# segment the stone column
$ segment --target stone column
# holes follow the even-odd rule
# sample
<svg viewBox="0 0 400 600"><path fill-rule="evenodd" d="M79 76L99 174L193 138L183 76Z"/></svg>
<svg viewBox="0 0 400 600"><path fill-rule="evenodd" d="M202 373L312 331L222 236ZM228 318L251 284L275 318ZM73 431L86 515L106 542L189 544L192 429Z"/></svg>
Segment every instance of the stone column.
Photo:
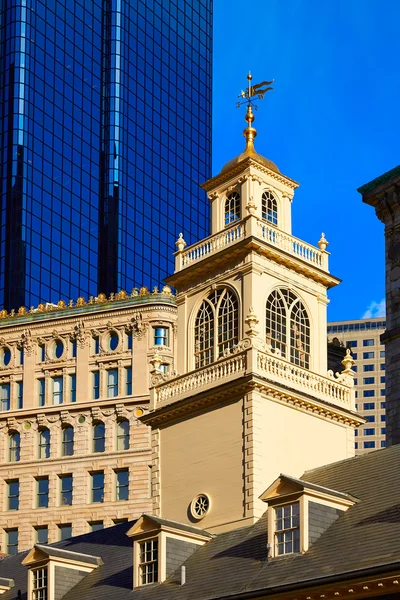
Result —
<svg viewBox="0 0 400 600"><path fill-rule="evenodd" d="M386 434L387 446L400 443L400 305L400 165L371 182L363 186L358 190L362 195L363 202L374 207L377 216L385 225L386 297L386 332L381 336L381 340L385 345L386 381Z"/></svg>

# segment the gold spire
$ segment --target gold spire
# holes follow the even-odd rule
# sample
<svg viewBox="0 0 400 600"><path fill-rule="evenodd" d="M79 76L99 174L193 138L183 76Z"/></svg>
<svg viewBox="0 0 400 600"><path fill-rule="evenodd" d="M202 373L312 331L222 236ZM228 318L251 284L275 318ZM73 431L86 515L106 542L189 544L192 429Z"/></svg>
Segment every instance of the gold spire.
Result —
<svg viewBox="0 0 400 600"><path fill-rule="evenodd" d="M258 131L252 125L255 118L253 108L258 109L253 99L258 98L260 100L264 98L265 93L273 89L271 85L274 81L264 81L258 84L251 85L252 77L250 71L247 76L248 84L247 89L241 93L238 97L245 100L237 102L237 107L247 103L247 111L245 117L248 126L244 129L243 134L246 140L246 146L244 152L237 157L228 162L223 168L221 172L225 172L246 158L251 157L260 162L275 172L279 173L279 169L273 162L257 153L254 146L254 141Z"/></svg>

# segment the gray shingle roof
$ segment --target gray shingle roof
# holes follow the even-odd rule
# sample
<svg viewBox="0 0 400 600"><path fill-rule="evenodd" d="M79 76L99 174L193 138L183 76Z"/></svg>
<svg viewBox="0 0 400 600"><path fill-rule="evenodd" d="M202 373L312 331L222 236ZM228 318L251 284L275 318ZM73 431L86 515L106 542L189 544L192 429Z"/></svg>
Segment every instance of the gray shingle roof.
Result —
<svg viewBox="0 0 400 600"><path fill-rule="evenodd" d="M241 597L249 593L254 598L262 590L269 592L282 590L291 586L299 588L317 580L339 579L353 573L377 567L383 571L386 565L400 565L400 445L398 445L306 472L302 478L307 482L356 497L360 501L351 507L328 528L306 553L271 559L267 559L267 522L265 516L254 525L216 536L194 553L186 562L186 585L179 585L179 574L175 573L163 584L149 586L132 591L132 541L124 534L134 523L126 523L104 530L57 543L54 547L90 555L101 556L104 564L93 571L64 596L64 600L94 600L127 599L162 600L206 600ZM2 595L2 600L14 600L17 589L26 592L27 570L19 564L26 553L0 560L0 577L14 578L16 586Z"/></svg>

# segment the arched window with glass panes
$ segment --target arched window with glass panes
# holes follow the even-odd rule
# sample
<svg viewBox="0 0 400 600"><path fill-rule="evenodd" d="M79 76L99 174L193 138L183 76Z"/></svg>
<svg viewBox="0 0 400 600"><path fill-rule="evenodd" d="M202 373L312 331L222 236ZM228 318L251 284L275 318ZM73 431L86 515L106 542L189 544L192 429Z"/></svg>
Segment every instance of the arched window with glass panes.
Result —
<svg viewBox="0 0 400 600"><path fill-rule="evenodd" d="M235 222L236 221L240 220L241 216L240 203L240 194L237 192L233 192L227 195L225 202L224 221L226 227Z"/></svg>
<svg viewBox="0 0 400 600"><path fill-rule="evenodd" d="M274 225L278 225L278 210L277 201L274 195L269 191L265 191L262 195L262 219Z"/></svg>
<svg viewBox="0 0 400 600"><path fill-rule="evenodd" d="M291 291L286 289L276 289L269 295L266 305L266 343L278 351L279 355L294 364L307 369L310 367L310 321L305 307L301 300Z"/></svg>
<svg viewBox="0 0 400 600"><path fill-rule="evenodd" d="M195 342L195 367L198 368L206 366L222 356L226 350L232 349L238 342L239 319L238 316L238 300L236 295L233 291L226 288L213 290L209 296L203 301L198 311L195 322L194 334Z"/></svg>

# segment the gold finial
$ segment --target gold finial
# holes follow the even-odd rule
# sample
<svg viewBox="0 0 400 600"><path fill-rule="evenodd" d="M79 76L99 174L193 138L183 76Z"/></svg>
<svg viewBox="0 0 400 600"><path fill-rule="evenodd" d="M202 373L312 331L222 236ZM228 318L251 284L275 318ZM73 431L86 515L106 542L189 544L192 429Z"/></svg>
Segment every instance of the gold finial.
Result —
<svg viewBox="0 0 400 600"><path fill-rule="evenodd" d="M257 111L257 106L254 101L255 98L262 100L267 92L274 89L270 87L274 80L268 81L264 81L258 84L253 85L251 84L252 78L251 72L249 72L247 76L248 83L247 90L241 92L241 94L237 97L245 101L239 101L236 106L239 107L244 104L247 104L247 110L245 118L248 125L243 132L246 139L246 147L245 152L250 155L255 153L254 144L254 140L257 134L256 129L251 125L254 121L254 115L253 108Z"/></svg>

